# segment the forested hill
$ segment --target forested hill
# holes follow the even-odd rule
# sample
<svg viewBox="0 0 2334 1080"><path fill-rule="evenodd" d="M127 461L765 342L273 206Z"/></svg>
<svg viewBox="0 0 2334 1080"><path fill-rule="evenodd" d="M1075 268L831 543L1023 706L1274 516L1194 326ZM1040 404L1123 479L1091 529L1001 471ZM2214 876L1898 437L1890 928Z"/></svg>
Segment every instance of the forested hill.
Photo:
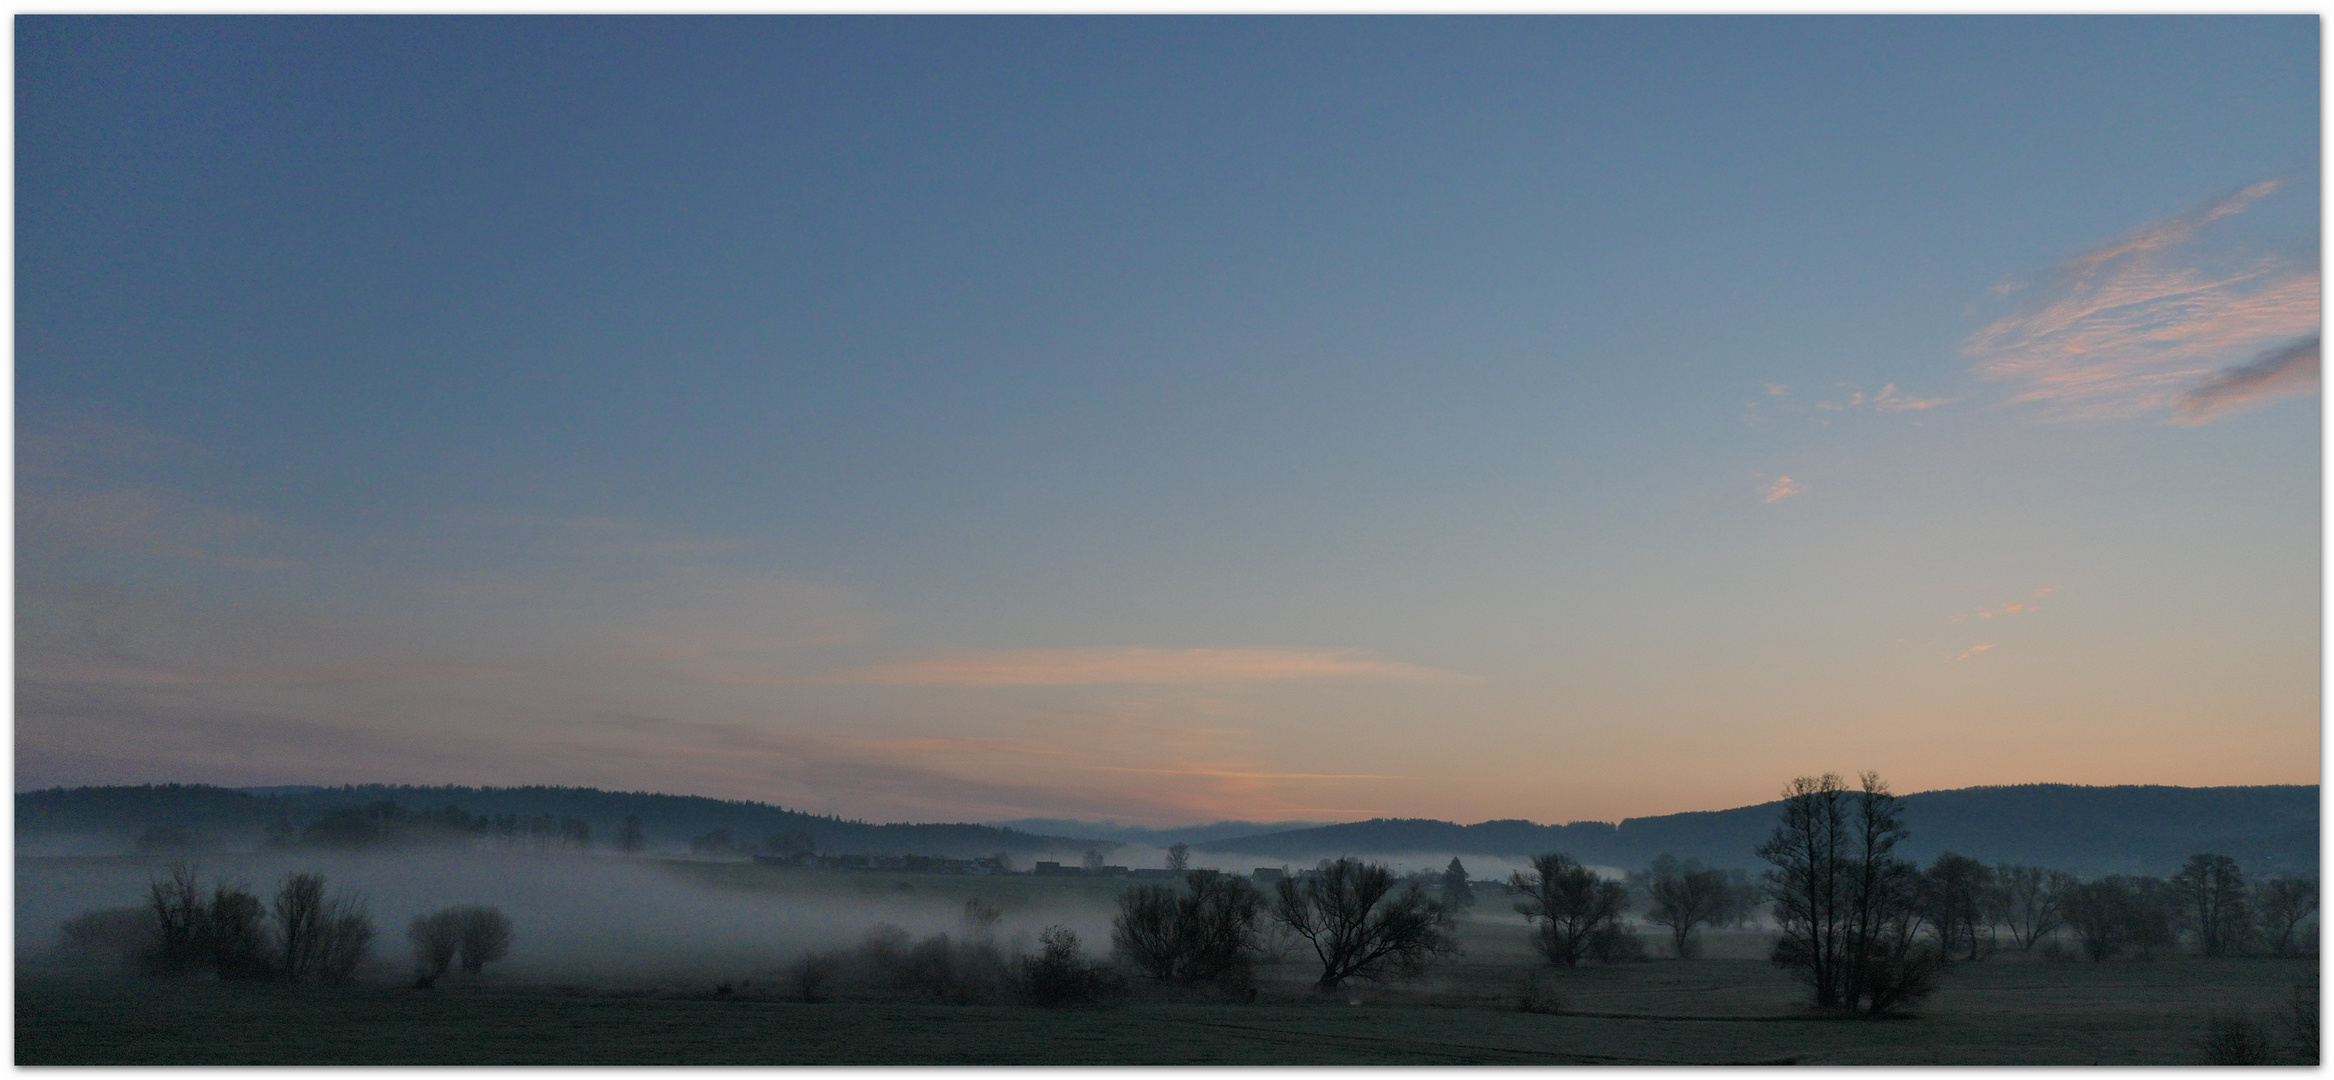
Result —
<svg viewBox="0 0 2334 1080"><path fill-rule="evenodd" d="M1032 855L1056 850L1074 856L1088 848L1114 845L974 824L874 824L805 813L763 803L688 796L558 787L471 788L388 785L240 790L199 785L58 788L16 795L16 826L19 851L125 852L156 827L177 830L234 848L253 848L272 830L294 833L337 812L394 802L403 811L428 813L452 807L474 816L573 819L587 824L598 846L607 846L627 815L639 818L651 850L687 850L691 840L724 829L742 846L782 833L805 833L818 848L837 852L980 857L1000 851Z"/></svg>
<svg viewBox="0 0 2334 1080"><path fill-rule="evenodd" d="M1985 861L2047 866L2087 875L2115 873L2171 874L2190 855L2206 851L2232 856L2251 874L2314 871L2318 864L2319 786L2299 785L2195 788L2037 784L1921 792L1902 798L1903 820L1912 833L1899 852L1924 863L1948 849ZM1299 861L1342 855L1441 854L1521 857L1555 850L1593 864L1634 869L1665 853L1723 867L1757 867L1756 848L1775 828L1779 802L1727 810L1555 826L1510 819L1470 825L1419 819L1381 819L1198 844L1199 850Z"/></svg>

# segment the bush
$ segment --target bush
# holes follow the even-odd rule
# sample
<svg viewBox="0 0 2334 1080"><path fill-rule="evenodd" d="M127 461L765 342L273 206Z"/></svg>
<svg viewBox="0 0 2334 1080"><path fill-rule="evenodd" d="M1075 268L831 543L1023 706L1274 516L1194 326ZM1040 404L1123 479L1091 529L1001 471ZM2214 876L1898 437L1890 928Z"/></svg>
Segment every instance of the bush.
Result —
<svg viewBox="0 0 2334 1080"><path fill-rule="evenodd" d="M1149 978L1193 984L1214 983L1240 988L1249 986L1257 926L1262 914L1263 898L1244 880L1209 870L1187 871L1185 894L1159 885L1131 889L1118 895L1120 913L1113 926L1113 953Z"/></svg>
<svg viewBox="0 0 2334 1080"><path fill-rule="evenodd" d="M413 947L418 987L428 988L449 971L458 952L460 939L459 914L452 909L416 917L408 927L408 937Z"/></svg>
<svg viewBox="0 0 2334 1080"><path fill-rule="evenodd" d="M1606 924L1590 934L1587 944L1587 954L1599 963L1610 964L1642 962L1648 959L1643 939L1631 928L1618 922Z"/></svg>
<svg viewBox="0 0 2334 1080"><path fill-rule="evenodd" d="M2265 1032L2250 1016L2240 1013L2217 1013L2208 1018L2201 1045L2208 1063L2215 1065L2255 1065L2268 1064L2270 1060L2270 1044Z"/></svg>
<svg viewBox="0 0 2334 1080"><path fill-rule="evenodd" d="M822 1002L823 989L843 971L844 955L836 951L811 951L804 954L786 969L788 978L794 986L801 1001L808 1003Z"/></svg>
<svg viewBox="0 0 2334 1080"><path fill-rule="evenodd" d="M495 907L471 905L450 910L457 920L460 966L466 974L479 974L486 963L502 959L508 954L514 935L512 922Z"/></svg>
<svg viewBox="0 0 2334 1080"><path fill-rule="evenodd" d="M1548 1015L1557 1015L1566 1011L1570 1004L1566 995L1551 982L1538 975L1526 975L1520 981L1517 1007L1520 1012Z"/></svg>
<svg viewBox="0 0 2334 1080"><path fill-rule="evenodd" d="M322 875L311 873L292 874L282 881L272 907L277 931L278 969L288 981L337 984L349 981L368 953L374 934L363 896L327 896Z"/></svg>
<svg viewBox="0 0 2334 1080"><path fill-rule="evenodd" d="M2319 1048L2320 992L2318 983L2314 980L2296 985L2289 996L2285 1018L2288 1034L2306 1064L2317 1065L2320 1059Z"/></svg>
<svg viewBox="0 0 2334 1080"><path fill-rule="evenodd" d="M1086 962L1078 936L1067 927L1056 925L1045 929L1039 936L1041 951L1039 955L1022 959L1022 984L1025 995L1032 1004L1049 1007L1089 1004L1116 988L1104 973Z"/></svg>
<svg viewBox="0 0 2334 1080"><path fill-rule="evenodd" d="M122 971L135 968L153 947L159 931L153 911L146 907L125 907L84 912L60 924L59 952L76 961Z"/></svg>

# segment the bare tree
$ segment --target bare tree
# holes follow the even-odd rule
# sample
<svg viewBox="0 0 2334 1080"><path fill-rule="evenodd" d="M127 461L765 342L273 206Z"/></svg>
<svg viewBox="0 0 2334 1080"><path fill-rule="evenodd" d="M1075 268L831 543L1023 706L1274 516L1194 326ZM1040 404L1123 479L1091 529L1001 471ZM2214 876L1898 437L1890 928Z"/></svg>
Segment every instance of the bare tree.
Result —
<svg viewBox="0 0 2334 1080"><path fill-rule="evenodd" d="M1727 876L1720 871L1695 868L1675 870L1655 876L1648 888L1650 903L1646 921L1669 928L1674 956L1686 960L1695 954L1690 932L1698 924L1716 924L1723 918L1729 901Z"/></svg>
<svg viewBox="0 0 2334 1080"><path fill-rule="evenodd" d="M966 901L960 914L959 921L960 932L968 941L986 941L994 938L995 928L1001 920L1001 914L996 907L979 898L971 898Z"/></svg>
<svg viewBox="0 0 2334 1080"><path fill-rule="evenodd" d="M1038 956L1024 959L1022 963L1022 980L1025 993L1034 1004L1047 1007L1090 1003L1098 997L1103 988L1099 974L1085 960L1081 943L1075 932L1064 926L1048 926L1039 936L1041 950Z"/></svg>
<svg viewBox="0 0 2334 1080"><path fill-rule="evenodd" d="M1099 871L1105 865L1102 853L1096 849L1088 849L1083 855L1081 861L1081 868L1088 872Z"/></svg>
<svg viewBox="0 0 2334 1080"><path fill-rule="evenodd" d="M2258 887L2254 908L2263 942L2274 955L2292 956L2301 953L2300 929L2305 922L2317 914L2320 900L2318 878L2277 877L2266 880Z"/></svg>
<svg viewBox="0 0 2334 1080"><path fill-rule="evenodd" d="M2065 873L2030 866L2003 864L1995 868L1987 899L1989 917L2007 927L2014 942L2022 952L2031 951L2037 942L2065 925L2062 902L2076 881Z"/></svg>
<svg viewBox="0 0 2334 1080"><path fill-rule="evenodd" d="M1525 894L1514 907L1535 924L1533 944L1550 962L1569 968L1588 955L1599 934L1618 924L1628 905L1626 890L1617 882L1606 881L1564 853L1550 853L1534 857L1532 872L1518 871L1511 876L1510 888Z"/></svg>
<svg viewBox="0 0 2334 1080"><path fill-rule="evenodd" d="M1940 948L1949 955L1965 949L1967 960L1979 959L1981 925L1990 939L1991 927L1986 900L1992 888L1991 871L1977 860L1946 851L1922 875L1918 885L1923 912L1938 940Z"/></svg>
<svg viewBox="0 0 2334 1080"><path fill-rule="evenodd" d="M645 834L637 815L626 815L616 837L616 846L619 851L626 854L637 854L645 848Z"/></svg>
<svg viewBox="0 0 2334 1080"><path fill-rule="evenodd" d="M498 908L472 905L452 909L458 920L458 945L460 965L464 973L479 974L485 964L502 958L508 954L514 934L511 922Z"/></svg>
<svg viewBox="0 0 2334 1080"><path fill-rule="evenodd" d="M202 967L207 912L200 889L198 871L184 862L170 865L168 879L153 879L149 885L149 907L154 916L155 934L144 961L145 968L152 973L169 975L190 973Z"/></svg>
<svg viewBox="0 0 2334 1080"><path fill-rule="evenodd" d="M460 936L460 916L458 911L451 909L416 917L408 927L408 938L413 947L418 987L428 988L449 971L459 950Z"/></svg>
<svg viewBox="0 0 2334 1080"><path fill-rule="evenodd" d="M1189 869L1189 845L1180 841L1167 848L1166 870L1177 873L1183 873Z"/></svg>
<svg viewBox="0 0 2334 1080"><path fill-rule="evenodd" d="M336 984L350 979L368 952L374 933L363 897L330 897L325 893L323 876L313 873L295 873L282 881L272 906L280 950L279 971L288 981Z"/></svg>
<svg viewBox="0 0 2334 1080"><path fill-rule="evenodd" d="M272 965L266 923L266 906L241 883L220 883L215 887L205 916L202 937L208 965L223 979L261 978L271 973Z"/></svg>
<svg viewBox="0 0 2334 1080"><path fill-rule="evenodd" d="M1212 982L1246 983L1263 906L1262 897L1243 879L1208 869L1188 872L1183 894L1161 886L1145 886L1119 894L1120 913L1113 925L1113 952L1150 978L1191 983Z"/></svg>
<svg viewBox="0 0 2334 1080"><path fill-rule="evenodd" d="M795 985L800 999L807 1004L821 1002L823 987L841 973L843 966L843 955L836 951L811 951L805 953L788 968L787 973Z"/></svg>
<svg viewBox="0 0 2334 1080"><path fill-rule="evenodd" d="M2246 893L2242 872L2232 858L2213 854L2196 854L2171 881L2180 907L2180 916L2197 934L2200 949L2206 956L2218 956L2241 950L2251 921L2246 910Z"/></svg>
<svg viewBox="0 0 2334 1080"><path fill-rule="evenodd" d="M1781 823L1758 853L1775 866L1767 875L1776 917L1783 929L1772 958L1810 985L1817 1005L1878 1014L1902 1008L1934 990L1946 961L1943 952L1922 942L1917 867L1893 855L1896 845L1909 835L1898 815L1896 798L1876 774L1865 773L1860 791L1850 791L1836 774L1798 778L1785 788Z"/></svg>
<svg viewBox="0 0 2334 1080"><path fill-rule="evenodd" d="M1323 967L1316 988L1327 992L1351 978L1375 979L1420 973L1435 957L1456 951L1456 942L1446 932L1452 921L1447 911L1416 887L1394 892L1395 877L1388 867L1342 857L1297 880L1281 879L1271 911L1273 917L1311 945Z"/></svg>

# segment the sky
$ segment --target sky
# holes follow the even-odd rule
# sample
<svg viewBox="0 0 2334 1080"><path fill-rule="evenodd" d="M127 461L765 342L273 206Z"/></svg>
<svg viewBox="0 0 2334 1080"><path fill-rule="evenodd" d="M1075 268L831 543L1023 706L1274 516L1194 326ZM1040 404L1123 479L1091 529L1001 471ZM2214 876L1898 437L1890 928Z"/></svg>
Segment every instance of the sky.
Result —
<svg viewBox="0 0 2334 1080"><path fill-rule="evenodd" d="M2319 29L2316 18L109 18L16 17L15 762L17 789L116 783L581 785L741 798L872 820L1602 820L1758 803L1799 774L1877 770L1901 792L2004 783L2317 784L2320 764Z"/></svg>

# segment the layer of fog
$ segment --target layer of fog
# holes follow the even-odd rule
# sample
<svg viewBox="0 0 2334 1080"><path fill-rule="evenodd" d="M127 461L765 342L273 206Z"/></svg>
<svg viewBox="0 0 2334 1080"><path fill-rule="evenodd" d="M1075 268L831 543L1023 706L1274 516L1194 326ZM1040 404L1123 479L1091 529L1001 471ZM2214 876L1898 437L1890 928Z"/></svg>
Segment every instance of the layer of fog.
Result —
<svg viewBox="0 0 2334 1080"><path fill-rule="evenodd" d="M197 858L206 892L213 881L244 882L265 901L289 872L320 871L330 890L364 893L377 931L372 960L359 977L374 981L402 979L411 971L405 929L414 916L461 904L495 905L514 921L517 937L509 958L488 970L498 980L535 984L617 987L696 986L724 980L777 980L785 967L804 952L858 941L879 924L893 924L919 936L958 932L966 898L983 898L1003 914L994 936L1011 951L1051 924L1068 925L1095 951L1107 951L1113 906L1108 896L1081 889L984 888L980 877L932 877L901 891L889 875L800 871L774 875L763 888L725 888L704 884L670 864L608 856L473 853L368 855L262 852ZM15 946L20 961L37 960L57 947L60 923L88 910L143 905L149 881L168 872L166 861L18 859Z"/></svg>

